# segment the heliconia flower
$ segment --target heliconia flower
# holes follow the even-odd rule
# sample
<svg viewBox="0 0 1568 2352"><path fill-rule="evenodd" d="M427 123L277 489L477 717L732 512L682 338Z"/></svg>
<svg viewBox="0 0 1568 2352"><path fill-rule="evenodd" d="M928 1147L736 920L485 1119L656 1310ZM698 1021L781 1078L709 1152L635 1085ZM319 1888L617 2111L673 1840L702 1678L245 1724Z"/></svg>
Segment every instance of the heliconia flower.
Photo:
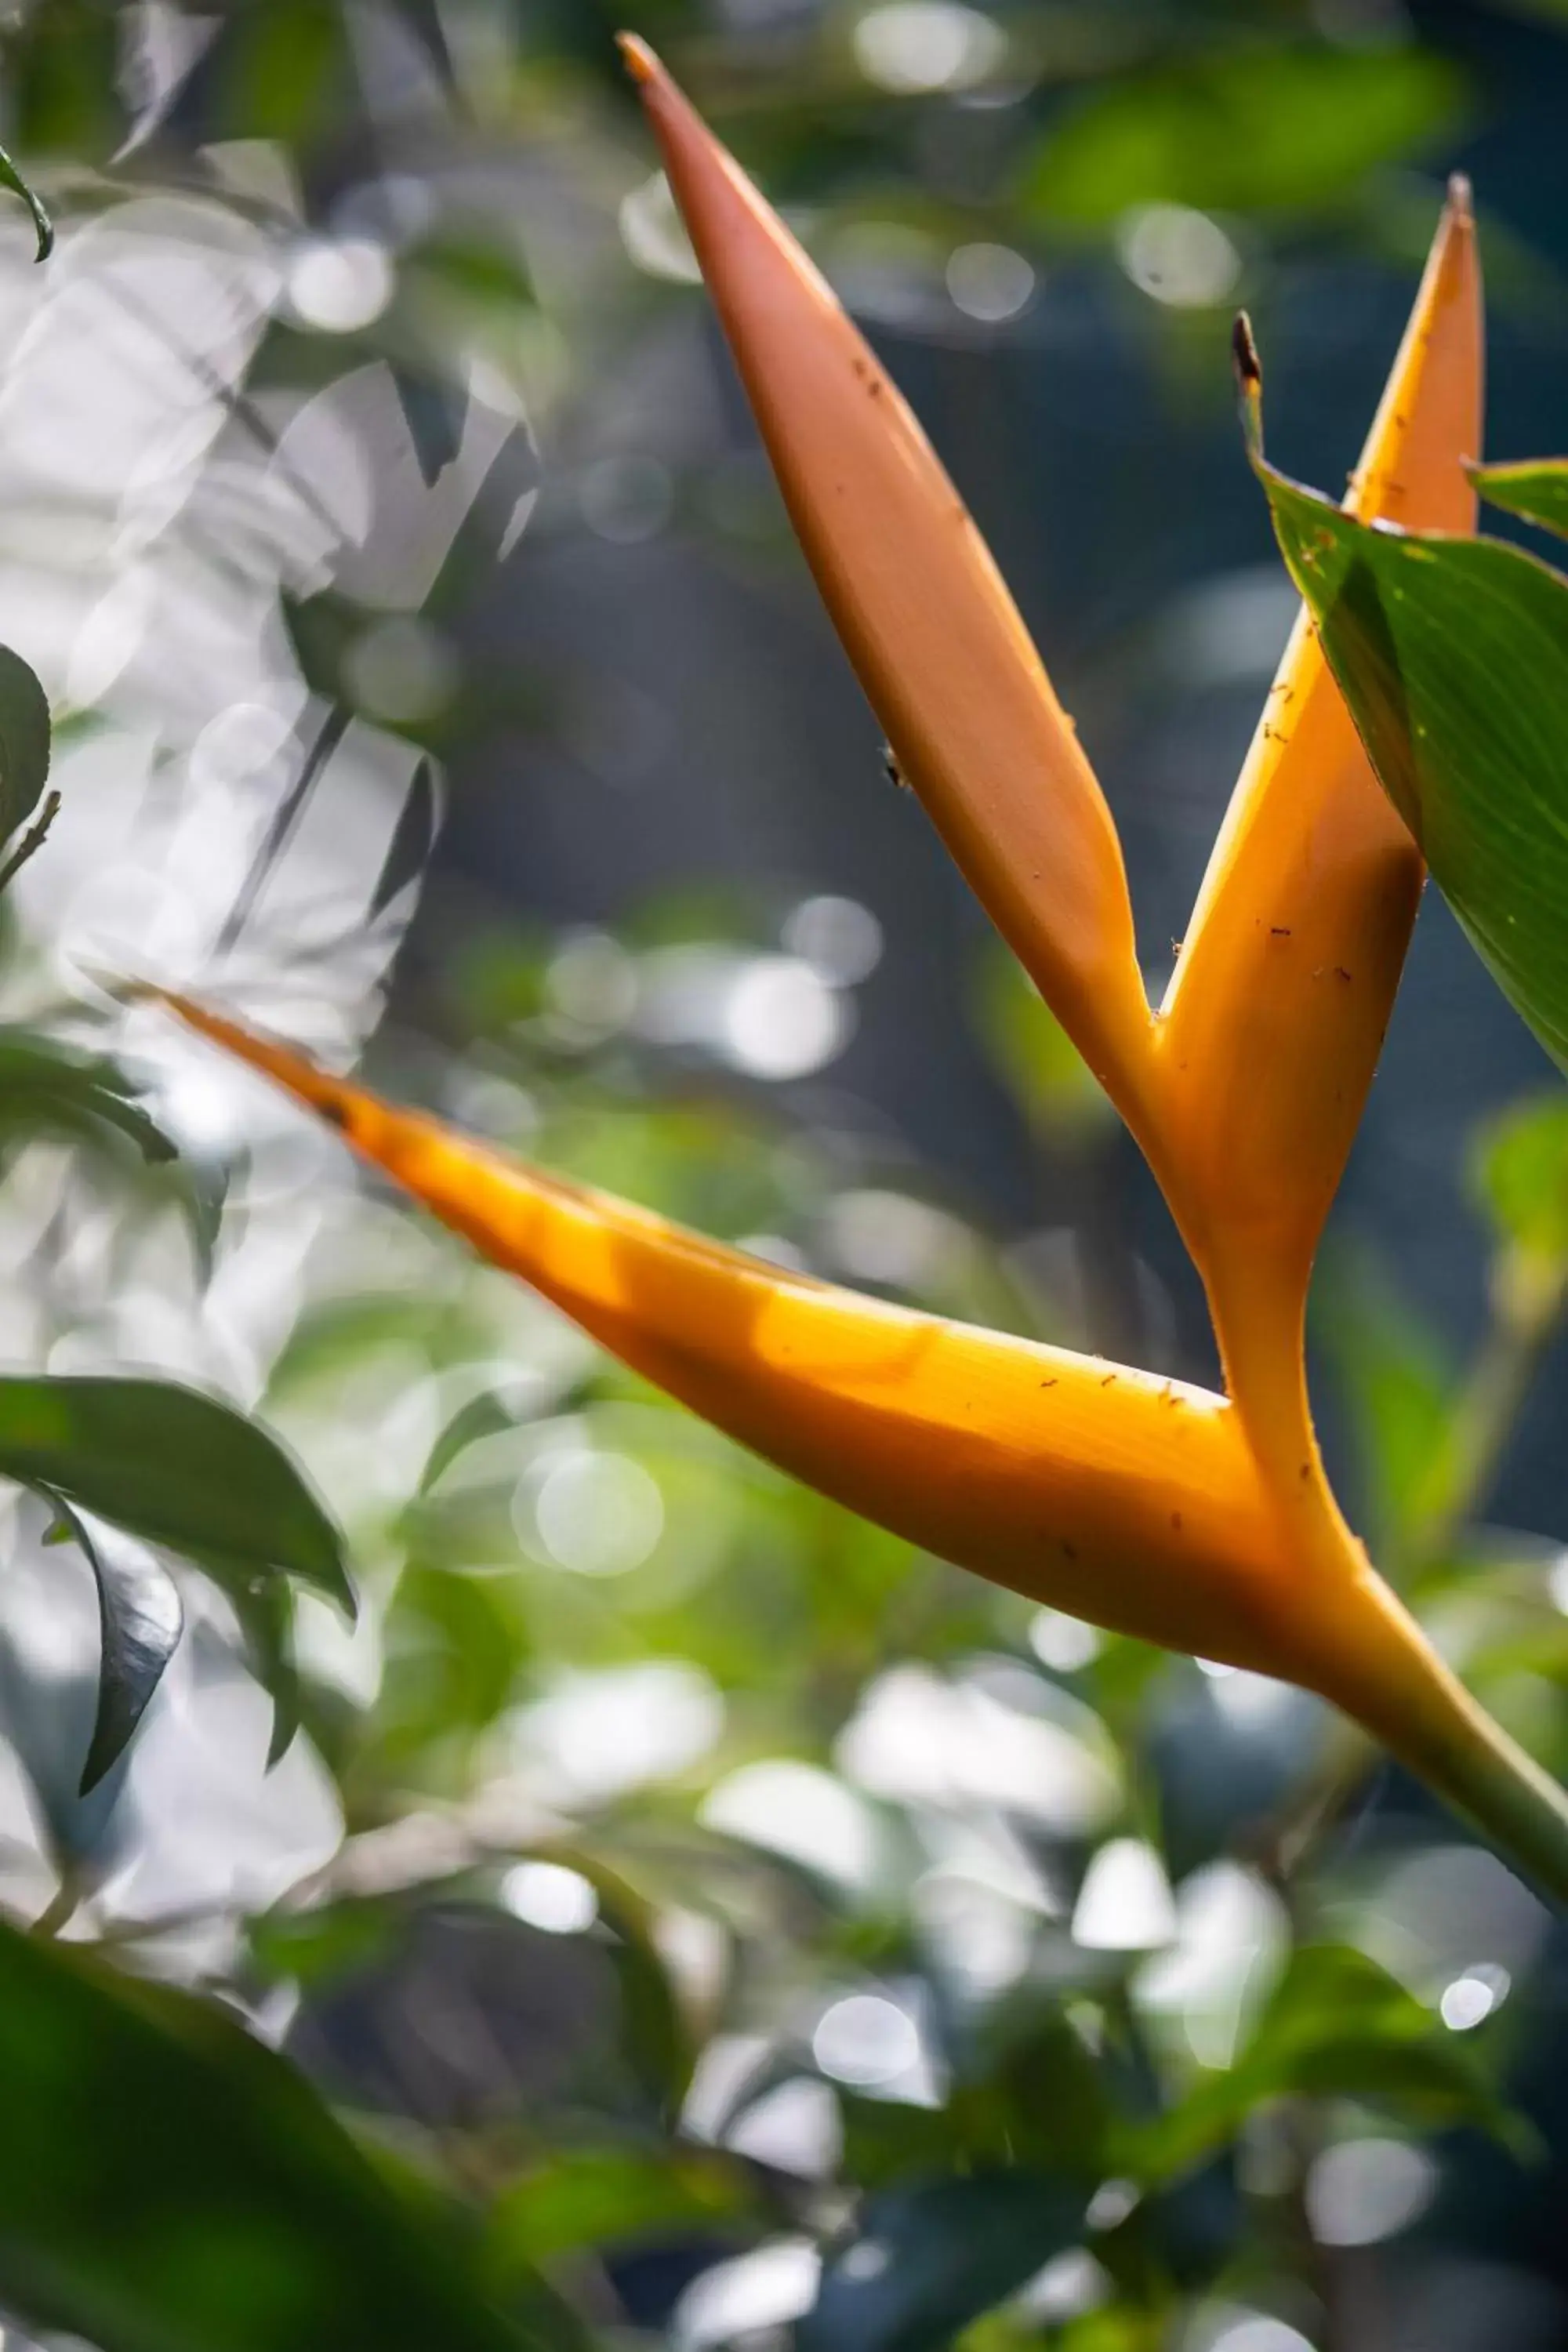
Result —
<svg viewBox="0 0 1568 2352"><path fill-rule="evenodd" d="M279 1082L489 1259L523 1277L626 1362L759 1454L914 1543L1011 1589L1119 1631L1293 1681L1336 1702L1476 1820L1543 1883L1568 1896L1568 1800L1474 1704L1351 1536L1321 1472L1306 1399L1300 1312L1312 1253L1356 1123L1408 938L1421 867L1379 793L1309 630L1297 632L1226 828L1167 1008L1154 1017L1142 992L1120 846L1103 798L991 560L919 427L814 267L640 42L624 43L801 539L839 632L903 768L984 903L1142 1143L1206 1282L1226 1360L1229 1396L867 1299L701 1239L645 1211L518 1162L321 1071L294 1051L178 996L163 999L209 1039ZM1468 205L1452 199L1353 493L1364 511L1462 528L1469 511L1461 465L1479 446L1479 311Z"/></svg>

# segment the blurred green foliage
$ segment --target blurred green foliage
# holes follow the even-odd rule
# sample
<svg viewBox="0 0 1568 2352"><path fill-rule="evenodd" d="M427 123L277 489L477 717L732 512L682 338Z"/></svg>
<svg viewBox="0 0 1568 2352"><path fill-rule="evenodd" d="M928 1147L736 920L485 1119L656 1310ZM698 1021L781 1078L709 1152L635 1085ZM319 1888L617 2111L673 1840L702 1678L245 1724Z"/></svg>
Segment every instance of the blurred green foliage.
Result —
<svg viewBox="0 0 1568 2352"><path fill-rule="evenodd" d="M180 1386L59 1372L75 1294L58 1267L37 1363L0 1383L0 1469L37 1489L96 1576L108 1674L82 1708L36 1664L3 1691L59 1877L29 1937L0 1927L0 2305L26 2326L131 2352L279 2352L305 2342L713 2346L793 2326L803 2351L1145 2352L1273 2322L1275 2352L1331 2344L1324 2159L1362 2147L1458 2166L1484 2132L1520 2167L1541 2153L1515 2114L1554 1996L1535 1980L1544 1924L1522 1892L1427 1814L1364 1811L1377 1764L1290 1694L1148 1652L979 1585L803 1492L672 1410L522 1294L333 1166L316 1176L300 1309L270 1357L258 1423ZM275 455L275 414L373 362L389 366L426 489L456 463L476 361L570 443L573 413L673 286L613 246L597 296L557 268L510 183L485 195L487 159L589 160L609 215L648 163L612 56L608 5L242 0L190 12L198 35L148 94L147 11L39 0L4 36L5 131L68 227L149 190L198 187L265 223L284 254L394 176L441 199L411 205L387 308L340 333L275 316L227 422ZM1184 0L952 9L644 5L627 8L747 157L828 230L900 220L935 241L1005 237L1036 257L1116 240L1152 204L1209 214L1256 272L1307 233L1387 239L1403 173L1485 110L1486 94L1385 10ZM729 971L779 949L771 919L695 899L589 936L468 925L426 991L426 1029L390 1026L374 1050L387 1088L708 1231L972 1320L1076 1339L1094 1316L1070 1258L1015 1248L932 1177L699 1051L668 1052L637 1021L683 951ZM1477 1141L1494 1315L1462 1362L1363 1261L1319 1300L1370 1536L1489 1706L1567 1771L1568 1597L1552 1545L1486 1520L1500 1461L1568 1285L1568 1127L1553 1094ZM299 1716L343 1839L255 1895L237 1875L144 1916L110 1901L142 1801L195 1845L224 1759L206 1748L132 1802L155 1685L220 1629L272 1690L274 1761ZM236 1140L169 1162L163 1110L97 1043L18 1021L0 1034L0 1138L10 1186L47 1150L108 1193L127 1250L173 1205L211 1262L264 1211L266 1182ZM338 583L289 579L277 618L329 723L378 718L421 757L366 919L415 889L439 817L437 764L559 689L518 661L468 669L420 710L378 705L361 655L382 614ZM1109 1199L1116 1138L1055 1024L1009 961L971 976L975 1036L1049 1168ZM492 562L494 535L460 534L421 609L444 627ZM266 186L214 177L215 152L275 142ZM365 69L364 25L404 36L389 85ZM70 1759L27 1738L31 1690ZM268 838L278 857L310 795L300 790ZM287 2036L279 2059L223 2011ZM265 1803L264 1741L239 1819ZM1411 2244L1420 2200L1383 2233Z"/></svg>

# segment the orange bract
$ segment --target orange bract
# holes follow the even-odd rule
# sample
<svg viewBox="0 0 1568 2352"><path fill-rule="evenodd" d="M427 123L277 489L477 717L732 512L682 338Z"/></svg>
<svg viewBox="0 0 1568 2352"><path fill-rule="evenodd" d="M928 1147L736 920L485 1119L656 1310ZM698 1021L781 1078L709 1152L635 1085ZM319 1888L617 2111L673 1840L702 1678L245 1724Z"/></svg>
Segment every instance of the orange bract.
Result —
<svg viewBox="0 0 1568 2352"><path fill-rule="evenodd" d="M920 794L977 894L1114 1099L1130 1111L1142 1096L1150 1026L1119 839L1098 784L990 553L913 415L813 264L642 44L624 40L709 287L729 337L796 531L846 648L909 782Z"/></svg>
<svg viewBox="0 0 1568 2352"><path fill-rule="evenodd" d="M174 996L165 1000L212 1040L275 1077L490 1260L522 1276L628 1364L760 1454L913 1541L1034 1597L1143 1636L1285 1672L1270 1626L1275 1587L1269 1514L1230 1408L1222 1399L1179 1382L876 1302L723 1247L626 1202L522 1165L326 1075L300 1055Z"/></svg>
<svg viewBox="0 0 1568 2352"><path fill-rule="evenodd" d="M1174 1177L1177 1213L1208 1282L1226 1357L1250 1356L1259 1324L1275 1321L1263 1344L1295 1349L1311 1260L1362 1113L1406 953L1424 874L1418 850L1379 785L1304 614L1280 666L1210 865L1159 1024L1159 1132ZM1468 187L1454 185L1406 333L1347 502L1364 515L1457 532L1472 530L1477 505L1464 463L1480 446L1482 385L1481 289Z"/></svg>

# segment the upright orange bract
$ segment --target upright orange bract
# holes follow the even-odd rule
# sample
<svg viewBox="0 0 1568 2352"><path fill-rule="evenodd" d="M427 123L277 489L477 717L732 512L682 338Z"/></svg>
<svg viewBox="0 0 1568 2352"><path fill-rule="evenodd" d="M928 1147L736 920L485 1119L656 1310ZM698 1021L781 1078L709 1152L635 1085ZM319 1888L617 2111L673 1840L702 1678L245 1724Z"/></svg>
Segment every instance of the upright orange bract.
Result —
<svg viewBox="0 0 1568 2352"><path fill-rule="evenodd" d="M960 867L1112 1097L1131 1115L1142 1098L1150 1024L1120 843L1098 783L988 550L912 413L815 267L642 43L624 36L622 45L664 152L668 175L732 349L797 534L837 630L907 780L923 800Z"/></svg>
<svg viewBox="0 0 1568 2352"><path fill-rule="evenodd" d="M1350 1534L1321 1470L1306 1398L1301 1317L1310 1261L1362 1107L1409 936L1421 865L1378 790L1309 630L1297 631L1220 841L1167 1005L1156 1019L1144 1003L1120 847L1104 800L997 573L923 435L819 275L641 43L625 43L803 545L895 752L975 888L1144 1145L1208 1288L1230 1390L1222 1399L1129 1369L911 1314L763 1264L463 1139L179 997L164 1000L214 1042L279 1080L488 1257L526 1278L628 1363L760 1454L918 1544L1021 1591L1122 1631L1294 1680L1342 1706L1557 1892L1568 1895L1568 1801L1472 1702ZM1461 465L1479 446L1480 307L1468 204L1453 197L1353 494L1364 511L1465 528L1471 509Z"/></svg>

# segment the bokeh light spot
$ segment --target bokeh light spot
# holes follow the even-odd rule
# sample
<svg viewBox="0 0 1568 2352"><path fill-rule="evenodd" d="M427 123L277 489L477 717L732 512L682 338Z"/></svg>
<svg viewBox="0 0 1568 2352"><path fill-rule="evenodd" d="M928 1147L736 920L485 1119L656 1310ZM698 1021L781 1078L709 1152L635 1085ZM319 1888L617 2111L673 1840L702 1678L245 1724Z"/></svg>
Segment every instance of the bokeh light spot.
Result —
<svg viewBox="0 0 1568 2352"><path fill-rule="evenodd" d="M1233 294L1241 274L1241 257L1223 227L1205 213L1185 205L1160 203L1142 206L1125 216L1117 232L1117 252L1129 278L1153 299L1173 308L1211 308L1225 301Z"/></svg>
<svg viewBox="0 0 1568 2352"><path fill-rule="evenodd" d="M948 0L892 0L892 4L876 7L862 16L854 32L854 53L865 79L896 95L915 95L971 87L996 71L1006 56L1006 37L1001 27L981 12Z"/></svg>
<svg viewBox="0 0 1568 2352"><path fill-rule="evenodd" d="M834 2004L822 2015L813 2037L813 2053L824 2073L848 2084L868 2087L885 2085L916 2067L921 2056L920 2037L911 2017L894 2002L877 1995L853 1995Z"/></svg>
<svg viewBox="0 0 1568 2352"><path fill-rule="evenodd" d="M365 236L339 239L313 239L298 247L287 270L286 288L289 303L300 322L321 332L351 333L365 330L384 313L395 291L395 277L390 255L380 243Z"/></svg>
<svg viewBox="0 0 1568 2352"><path fill-rule="evenodd" d="M1026 309L1037 289L1036 271L1025 257L1006 246L979 241L959 247L949 258L946 272L947 287L955 307L970 318L984 324L1001 324L1017 318Z"/></svg>
<svg viewBox="0 0 1568 2352"><path fill-rule="evenodd" d="M598 1896L591 1882L579 1872L541 1860L520 1864L507 1872L501 1883L500 1896L506 1909L524 1922L551 1934L570 1935L584 1932L598 1916Z"/></svg>

